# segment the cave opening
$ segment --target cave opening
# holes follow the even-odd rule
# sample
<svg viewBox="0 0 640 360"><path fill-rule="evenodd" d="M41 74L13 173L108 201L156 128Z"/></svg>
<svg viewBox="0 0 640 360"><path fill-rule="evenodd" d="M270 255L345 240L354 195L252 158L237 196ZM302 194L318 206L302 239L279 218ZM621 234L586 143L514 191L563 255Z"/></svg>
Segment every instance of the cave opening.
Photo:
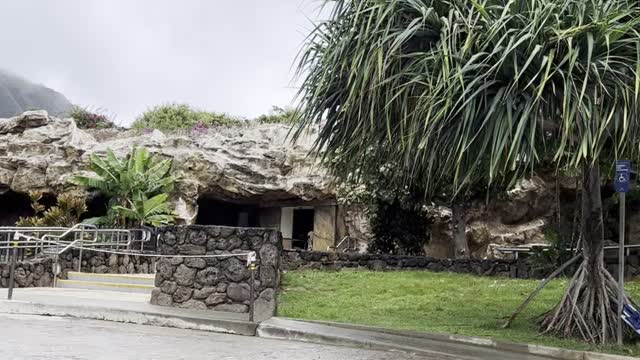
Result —
<svg viewBox="0 0 640 360"><path fill-rule="evenodd" d="M313 208L310 209L306 208L299 208L293 210L292 237L292 248L306 249L310 250L312 246L310 242L312 237L312 233L314 229L314 218L315 212Z"/></svg>
<svg viewBox="0 0 640 360"><path fill-rule="evenodd" d="M97 217L101 217L107 215L108 205L109 199L100 192L96 191L91 193L87 196L86 201L87 211L81 216L81 220L84 220Z"/></svg>
<svg viewBox="0 0 640 360"><path fill-rule="evenodd" d="M198 208L198 213L196 219L196 224L201 225L234 226L233 227L258 227L258 209L256 205L246 204L238 204L204 196L202 196L197 200Z"/></svg>
<svg viewBox="0 0 640 360"><path fill-rule="evenodd" d="M19 193L9 190L0 192L0 210L0 226L15 226L16 221L21 217L26 217L33 216L33 210L31 206L30 198L27 194Z"/></svg>

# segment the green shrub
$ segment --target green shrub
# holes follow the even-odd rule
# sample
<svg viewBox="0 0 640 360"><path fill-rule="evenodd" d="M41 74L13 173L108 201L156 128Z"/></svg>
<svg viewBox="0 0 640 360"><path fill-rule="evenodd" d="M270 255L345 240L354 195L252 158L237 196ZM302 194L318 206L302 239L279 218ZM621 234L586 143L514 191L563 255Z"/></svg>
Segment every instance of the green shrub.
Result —
<svg viewBox="0 0 640 360"><path fill-rule="evenodd" d="M371 224L374 235L374 237L369 244L368 251L372 253L397 254L408 255L424 255L424 247L429 239L429 223L425 214L418 208L408 208L403 206L397 198L393 202L378 201L377 208L371 219Z"/></svg>
<svg viewBox="0 0 640 360"><path fill-rule="evenodd" d="M299 117L299 113L295 108L287 107L284 108L276 106L273 106L269 114L263 114L257 118L258 122L268 124L291 124L296 123Z"/></svg>
<svg viewBox="0 0 640 360"><path fill-rule="evenodd" d="M74 119L78 128L83 129L98 129L111 128L115 127L114 123L105 115L100 112L102 111L93 112L85 108L78 106L74 106L70 112L69 116Z"/></svg>
<svg viewBox="0 0 640 360"><path fill-rule="evenodd" d="M547 276L573 257L575 249L570 249L571 245L567 239L559 234L557 231L548 227L545 231L545 238L550 245L549 247L537 247L533 248L527 259L530 269L535 276ZM564 274L573 274L577 265L573 266L564 271Z"/></svg>
<svg viewBox="0 0 640 360"><path fill-rule="evenodd" d="M130 153L125 158L119 158L109 149L103 158L95 154L90 154L91 170L96 174L89 176L75 176L69 179L70 183L94 190L98 190L109 199L107 215L101 217L89 219L85 222L99 225L125 227L134 227L146 225L157 226L174 223L174 216L169 203L169 195L173 190L177 176L171 175L172 161L167 159L157 159L145 149L133 147Z"/></svg>
<svg viewBox="0 0 640 360"><path fill-rule="evenodd" d="M162 131L171 131L185 129L189 129L202 130L200 129L216 126L229 126L241 124L241 119L222 113L217 113L197 110L186 104L165 104L153 108L147 111L137 118L131 126L135 129L156 129Z"/></svg>
<svg viewBox="0 0 640 360"><path fill-rule="evenodd" d="M57 197L57 205L47 209L40 203L43 194L40 192L29 192L29 196L31 201L31 206L35 215L30 217L20 217L15 226L26 227L41 227L45 226L52 227L70 227L80 222L80 218L87 210L85 199L83 197L71 194L62 194Z"/></svg>

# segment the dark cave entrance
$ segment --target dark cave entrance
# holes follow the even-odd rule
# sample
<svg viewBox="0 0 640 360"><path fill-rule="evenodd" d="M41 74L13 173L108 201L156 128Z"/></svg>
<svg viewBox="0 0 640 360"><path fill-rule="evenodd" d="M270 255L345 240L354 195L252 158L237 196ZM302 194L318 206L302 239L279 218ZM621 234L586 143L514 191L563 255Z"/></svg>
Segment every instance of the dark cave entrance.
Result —
<svg viewBox="0 0 640 360"><path fill-rule="evenodd" d="M239 204L223 201L209 197L201 196L198 200L198 213L196 219L196 224L203 225L231 226L236 227L258 227L258 213L256 205Z"/></svg>
<svg viewBox="0 0 640 360"><path fill-rule="evenodd" d="M33 212L29 196L26 194L18 193L11 190L6 190L0 193L0 216L0 226L15 226L16 221L21 217L33 216Z"/></svg>
<svg viewBox="0 0 640 360"><path fill-rule="evenodd" d="M81 216L81 220L104 216L107 214L108 206L108 198L101 193L96 191L91 193L87 196L86 201L87 211Z"/></svg>
<svg viewBox="0 0 640 360"><path fill-rule="evenodd" d="M292 230L292 248L311 249L312 245L309 242L310 238L309 234L313 232L314 228L314 217L315 213L314 209L301 208L299 209L294 209L293 213Z"/></svg>

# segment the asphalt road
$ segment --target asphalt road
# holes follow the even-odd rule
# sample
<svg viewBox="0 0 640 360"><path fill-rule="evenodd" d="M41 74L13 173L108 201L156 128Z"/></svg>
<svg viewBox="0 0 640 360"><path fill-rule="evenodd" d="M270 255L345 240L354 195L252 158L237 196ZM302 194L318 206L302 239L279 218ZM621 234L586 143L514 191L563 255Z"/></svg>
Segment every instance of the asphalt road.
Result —
<svg viewBox="0 0 640 360"><path fill-rule="evenodd" d="M275 340L188 330L90 320L24 315L12 315L0 314L0 359L27 359L50 360L71 359L75 360L132 359L138 360L149 359L157 360L166 359L264 359L327 360L331 359L378 360L386 359L403 360L437 360L408 354L375 351L288 341Z"/></svg>

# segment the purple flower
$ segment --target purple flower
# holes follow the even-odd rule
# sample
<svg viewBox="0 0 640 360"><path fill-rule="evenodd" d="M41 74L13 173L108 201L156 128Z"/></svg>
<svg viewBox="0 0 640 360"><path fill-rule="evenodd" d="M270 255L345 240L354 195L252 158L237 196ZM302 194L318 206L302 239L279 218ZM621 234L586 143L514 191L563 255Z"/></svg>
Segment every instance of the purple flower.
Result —
<svg viewBox="0 0 640 360"><path fill-rule="evenodd" d="M208 128L207 125L201 122L197 122L192 128L192 132L201 133L201 134L205 134L208 132Z"/></svg>

